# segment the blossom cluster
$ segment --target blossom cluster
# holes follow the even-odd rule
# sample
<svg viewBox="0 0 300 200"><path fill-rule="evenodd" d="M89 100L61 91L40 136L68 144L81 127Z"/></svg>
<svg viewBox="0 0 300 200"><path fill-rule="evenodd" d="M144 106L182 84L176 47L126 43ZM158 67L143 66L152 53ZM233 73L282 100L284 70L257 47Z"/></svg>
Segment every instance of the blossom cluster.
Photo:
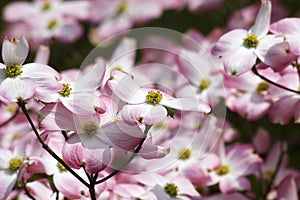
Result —
<svg viewBox="0 0 300 200"><path fill-rule="evenodd" d="M300 18L277 18L285 13L277 1L261 0L260 4L242 9L235 13L228 24L229 30L216 29L206 36L194 28L179 36L180 42L175 42L167 35L163 37L154 35L162 29L148 29L152 34L146 36L144 29L137 30L142 39L122 32L142 23L161 17L163 10L188 8L189 11L197 13L204 11L216 10L224 2L220 0L207 1L197 0L167 0L163 1L149 0L92 0L88 1L36 0L12 2L4 8L4 19L10 23L2 43L0 73L0 199L84 199L165 200L172 199L211 200L282 199L297 200L300 177L300 171L289 166L288 160L291 144L283 139L274 139L272 131L260 126L250 127L255 121L265 120L282 128L281 135L285 134L283 129L291 125L295 127L291 132L299 133L300 113L300 46L298 38L300 31ZM122 31L120 41L109 58L97 54L90 63L83 64L80 69L57 70L59 66L51 66L49 60L52 38L71 43L84 35L83 23L89 24L89 38L91 43L98 43ZM230 115L246 123L249 127L240 127L226 116L227 108ZM31 62L27 61L31 46L36 58ZM272 11L279 13L276 18L271 18Z"/></svg>

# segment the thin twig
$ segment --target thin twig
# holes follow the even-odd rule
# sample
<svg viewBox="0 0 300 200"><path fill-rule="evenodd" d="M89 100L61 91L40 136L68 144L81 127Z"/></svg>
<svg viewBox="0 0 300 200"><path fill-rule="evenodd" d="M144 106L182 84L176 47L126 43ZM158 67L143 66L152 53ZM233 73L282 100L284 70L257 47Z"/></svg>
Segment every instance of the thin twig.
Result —
<svg viewBox="0 0 300 200"><path fill-rule="evenodd" d="M144 137L137 147L136 148L129 159L128 159L126 163L123 164L120 168L115 170L111 173L105 177L95 182L95 184L99 184L109 179L117 174L123 169L133 160L137 153L141 150L142 146L144 143L147 137L148 132L152 126L153 125L148 125L150 126L146 126L144 132Z"/></svg>
<svg viewBox="0 0 300 200"><path fill-rule="evenodd" d="M64 166L67 171L68 171L76 178L87 187L90 187L90 184L88 183L81 177L72 169L51 149L43 140L40 136L26 108L25 103L23 100L20 100L19 99L18 104L22 111L25 115L30 125L36 136L38 140L41 144L44 149L56 160Z"/></svg>
<svg viewBox="0 0 300 200"><path fill-rule="evenodd" d="M288 88L273 81L272 81L269 79L258 73L258 72L255 66L253 66L252 69L251 69L254 74L258 76L265 81L282 89L298 94L300 94L300 91L298 91Z"/></svg>

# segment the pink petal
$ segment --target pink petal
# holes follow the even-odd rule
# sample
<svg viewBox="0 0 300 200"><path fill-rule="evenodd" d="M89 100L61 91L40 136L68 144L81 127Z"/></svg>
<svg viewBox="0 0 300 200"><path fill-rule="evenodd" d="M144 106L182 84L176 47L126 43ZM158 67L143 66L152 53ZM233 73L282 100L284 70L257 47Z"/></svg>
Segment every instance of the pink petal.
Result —
<svg viewBox="0 0 300 200"><path fill-rule="evenodd" d="M27 57L27 56L29 52L29 45L25 38L23 37L22 37L19 39L15 38L15 41L11 41L6 37L5 36L2 46L2 58L5 64L8 65L13 65L17 64L22 65Z"/></svg>
<svg viewBox="0 0 300 200"><path fill-rule="evenodd" d="M82 144L79 136L77 135L73 135L68 139L64 145L62 152L63 158L66 163L71 167L77 169L81 168L83 165L88 173L94 174L104 169L109 162L111 157L110 155L110 151L107 149L102 149L90 150L85 148Z"/></svg>
<svg viewBox="0 0 300 200"><path fill-rule="evenodd" d="M114 52L111 59L108 67L111 68L117 67L121 67L124 71L128 72L127 69L130 69L134 65L136 53L135 50L136 52L137 45L135 40L130 38L124 38L118 46L116 50Z"/></svg>
<svg viewBox="0 0 300 200"><path fill-rule="evenodd" d="M300 19L298 18L285 18L283 19L278 21L272 24L271 23L270 30L271 32L277 35L284 35L282 36L291 35L295 35L299 34L300 30Z"/></svg>
<svg viewBox="0 0 300 200"><path fill-rule="evenodd" d="M114 75L113 73L114 78L108 82L114 94L123 101L127 103L134 104L139 104L145 102L146 99L147 91L140 88L140 86L128 75L118 71L114 71Z"/></svg>
<svg viewBox="0 0 300 200"><path fill-rule="evenodd" d="M160 122L167 117L167 110L163 106L159 105L141 104L137 104L139 105L126 105L122 108L121 115L124 121L130 125L134 125L138 122L140 122L146 125L149 125L154 124Z"/></svg>
<svg viewBox="0 0 300 200"><path fill-rule="evenodd" d="M218 57L223 56L223 55L233 51L243 45L243 39L247 37L248 33L246 30L242 29L236 29L225 34L219 39L212 49L212 54L218 56Z"/></svg>
<svg viewBox="0 0 300 200"><path fill-rule="evenodd" d="M81 191L86 192L87 195L88 193L88 192L85 185L84 185L69 173L61 173L59 174L55 174L53 177L54 182L56 187L57 187L58 191L68 198L74 199L78 199L82 198Z"/></svg>
<svg viewBox="0 0 300 200"><path fill-rule="evenodd" d="M178 57L179 69L180 71L188 80L190 82L195 86L199 86L201 80L204 79L204 75L208 75L206 74L208 73L202 74L202 68L203 70L207 69L208 70L213 67L213 63L209 63L207 59L206 59L202 56L199 55L194 52L183 49L184 50L181 50Z"/></svg>
<svg viewBox="0 0 300 200"><path fill-rule="evenodd" d="M87 115L91 115L95 113L94 102L94 95L93 93L83 92L81 93L76 93L72 94L68 97L64 97L60 98L60 99L64 106L74 113L76 114Z"/></svg>
<svg viewBox="0 0 300 200"><path fill-rule="evenodd" d="M50 55L50 48L48 46L42 45L38 48L35 58L34 63L44 64L48 64L49 59Z"/></svg>
<svg viewBox="0 0 300 200"><path fill-rule="evenodd" d="M165 147L163 147L155 145L148 143L144 143L146 144L143 144L142 148L139 152L138 155L145 159L155 159L164 157L169 153L170 149L171 148Z"/></svg>
<svg viewBox="0 0 300 200"><path fill-rule="evenodd" d="M176 98L168 97L162 99L161 104L170 108L173 108L177 110L188 111L196 111L205 113L209 113L211 110L210 106L208 104L204 103L201 101L189 98Z"/></svg>
<svg viewBox="0 0 300 200"><path fill-rule="evenodd" d="M73 42L79 38L83 33L83 29L79 23L75 22L70 22L72 23L63 24L63 25L58 31L55 36L56 37L60 40L64 41L65 42Z"/></svg>
<svg viewBox="0 0 300 200"><path fill-rule="evenodd" d="M250 34L256 35L259 39L260 38L268 33L269 29L270 22L271 16L271 1L269 0L262 0L260 9L256 18L256 20L253 26L249 29Z"/></svg>
<svg viewBox="0 0 300 200"><path fill-rule="evenodd" d="M228 74L235 75L240 75L250 70L254 65L256 61L256 57L257 58L252 49L247 48L243 46L240 46L240 47L232 51L224 56L224 66L225 70Z"/></svg>
<svg viewBox="0 0 300 200"><path fill-rule="evenodd" d="M138 126L131 126L127 124L123 121L118 121L107 124L101 127L100 133L96 135L104 141L116 148L121 150L130 151L134 149L142 140L143 137L144 139L144 134Z"/></svg>
<svg viewBox="0 0 300 200"><path fill-rule="evenodd" d="M71 112L67 109L60 103L57 103L53 104L49 104L42 108L40 112L39 113L39 125L40 129L45 130L71 130L75 132L76 128L74 124L74 116L72 112Z"/></svg>
<svg viewBox="0 0 300 200"><path fill-rule="evenodd" d="M253 143L257 152L259 153L263 153L267 151L267 150L270 146L270 138L269 134L265 129L261 128L259 128L256 133L254 137L253 138Z"/></svg>
<svg viewBox="0 0 300 200"><path fill-rule="evenodd" d="M278 194L277 199L280 200L298 200L298 197L297 186L294 179L290 176L288 176L281 182L278 188Z"/></svg>
<svg viewBox="0 0 300 200"><path fill-rule="evenodd" d="M291 97L292 96L285 96L272 105L270 109L269 114L270 120L274 123L278 123L282 125L286 124L290 121L293 116L295 109L296 106L299 100Z"/></svg>
<svg viewBox="0 0 300 200"><path fill-rule="evenodd" d="M293 60L293 56L288 52L289 46L288 48L288 43L284 42L283 43L283 38L279 37L277 37L274 35L267 35L262 40L261 38L260 43L255 51L255 53L261 61L268 65L273 66L274 66L274 68L279 70L284 68Z"/></svg>
<svg viewBox="0 0 300 200"><path fill-rule="evenodd" d="M5 20L10 22L14 22L26 19L29 16L31 16L38 13L37 12L38 10L33 6L32 2L24 2L20 1L22 2L12 2L5 7L4 12L4 16Z"/></svg>
<svg viewBox="0 0 300 200"><path fill-rule="evenodd" d="M4 98L12 102L18 102L19 99L26 100L32 98L35 93L36 86L34 82L35 81L33 81L29 79L21 79L17 78L11 79L12 78L7 78L1 83L0 88L0 95Z"/></svg>
<svg viewBox="0 0 300 200"><path fill-rule="evenodd" d="M99 86L102 79L104 75L105 69L105 64L103 60L98 60L96 64L95 65L88 68L88 72L87 70L84 75L82 75L75 80L74 88L74 93L87 92L95 92L96 90Z"/></svg>
<svg viewBox="0 0 300 200"><path fill-rule="evenodd" d="M300 55L300 41L298 40L300 29L300 19L298 18L286 18L272 24L270 27L270 31L275 34L278 35L284 36L289 44L290 46L290 51L295 54L298 55Z"/></svg>
<svg viewBox="0 0 300 200"><path fill-rule="evenodd" d="M244 177L240 177L235 179L236 178L230 177L226 177L221 181L219 186L222 193L230 193L236 191L250 190L251 189L251 185L248 179Z"/></svg>
<svg viewBox="0 0 300 200"><path fill-rule="evenodd" d="M1 176L0 183L0 199L7 199L8 196L12 190L17 180L17 173L12 173L8 170L1 170L0 173L0 178Z"/></svg>

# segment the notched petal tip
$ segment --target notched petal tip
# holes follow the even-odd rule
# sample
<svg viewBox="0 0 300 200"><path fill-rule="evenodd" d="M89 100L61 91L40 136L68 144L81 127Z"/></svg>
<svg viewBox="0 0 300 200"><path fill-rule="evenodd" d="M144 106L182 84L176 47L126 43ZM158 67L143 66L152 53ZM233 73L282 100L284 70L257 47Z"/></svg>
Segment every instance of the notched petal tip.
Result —
<svg viewBox="0 0 300 200"><path fill-rule="evenodd" d="M2 56L3 60L6 65L13 65L17 64L22 65L27 57L27 56L29 52L29 45L27 41L23 35L21 38L13 38L9 40L10 39L6 36L4 39L2 46Z"/></svg>

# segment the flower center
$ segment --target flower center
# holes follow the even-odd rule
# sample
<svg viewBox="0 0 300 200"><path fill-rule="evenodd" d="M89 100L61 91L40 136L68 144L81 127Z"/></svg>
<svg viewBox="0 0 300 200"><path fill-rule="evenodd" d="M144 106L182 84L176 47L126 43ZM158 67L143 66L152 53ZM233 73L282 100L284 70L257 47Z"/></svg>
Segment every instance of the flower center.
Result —
<svg viewBox="0 0 300 200"><path fill-rule="evenodd" d="M70 84L65 83L63 84L63 88L59 93L59 95L63 97L67 97L71 94L72 90L72 87L71 89Z"/></svg>
<svg viewBox="0 0 300 200"><path fill-rule="evenodd" d="M83 127L83 134L86 134L90 136L94 136L98 131L99 127L99 125L91 121L89 121L85 123Z"/></svg>
<svg viewBox="0 0 300 200"><path fill-rule="evenodd" d="M175 184L171 183L167 183L164 187L164 190L168 195L172 197L176 197L178 194L178 188Z"/></svg>
<svg viewBox="0 0 300 200"><path fill-rule="evenodd" d="M248 37L244 39L244 43L243 43L246 47L251 48L256 48L258 46L259 42L259 39L258 41L257 36L251 34L247 36Z"/></svg>
<svg viewBox="0 0 300 200"><path fill-rule="evenodd" d="M22 72L22 68L21 65L17 64L9 66L7 66L4 71L6 77L10 78L14 78L22 74L23 70Z"/></svg>
<svg viewBox="0 0 300 200"><path fill-rule="evenodd" d="M185 149L181 149L178 153L179 157L179 159L185 160L190 158L191 154L192 153L190 149L183 148Z"/></svg>
<svg viewBox="0 0 300 200"><path fill-rule="evenodd" d="M55 20L53 20L49 22L47 27L49 31L50 30L51 30L55 28L58 24L59 23Z"/></svg>
<svg viewBox="0 0 300 200"><path fill-rule="evenodd" d="M47 11L50 10L51 6L50 2L45 2L44 4L43 2L42 9L43 11Z"/></svg>
<svg viewBox="0 0 300 200"><path fill-rule="evenodd" d="M159 90L155 91L149 91L147 95L146 94L146 98L147 102L154 105L159 103L163 98L163 97Z"/></svg>
<svg viewBox="0 0 300 200"><path fill-rule="evenodd" d="M9 170L13 172L17 171L21 166L23 162L23 159L19 157L16 157L12 159L9 161Z"/></svg>
<svg viewBox="0 0 300 200"><path fill-rule="evenodd" d="M267 91L270 86L269 84L265 82L260 82L262 83L259 83L256 89L256 92L259 93L266 91Z"/></svg>
<svg viewBox="0 0 300 200"><path fill-rule="evenodd" d="M217 174L221 176L228 174L230 171L230 170L229 166L225 165L221 165L216 171Z"/></svg>
<svg viewBox="0 0 300 200"><path fill-rule="evenodd" d="M57 167L58 167L60 172L64 172L67 171L65 167L59 162L57 162Z"/></svg>
<svg viewBox="0 0 300 200"><path fill-rule="evenodd" d="M206 89L211 85L211 81L207 79L204 79L200 81L199 87L201 90L205 90Z"/></svg>
<svg viewBox="0 0 300 200"><path fill-rule="evenodd" d="M127 5L125 2L122 2L119 6L117 10L117 14L119 15L125 12L126 11L128 6Z"/></svg>

